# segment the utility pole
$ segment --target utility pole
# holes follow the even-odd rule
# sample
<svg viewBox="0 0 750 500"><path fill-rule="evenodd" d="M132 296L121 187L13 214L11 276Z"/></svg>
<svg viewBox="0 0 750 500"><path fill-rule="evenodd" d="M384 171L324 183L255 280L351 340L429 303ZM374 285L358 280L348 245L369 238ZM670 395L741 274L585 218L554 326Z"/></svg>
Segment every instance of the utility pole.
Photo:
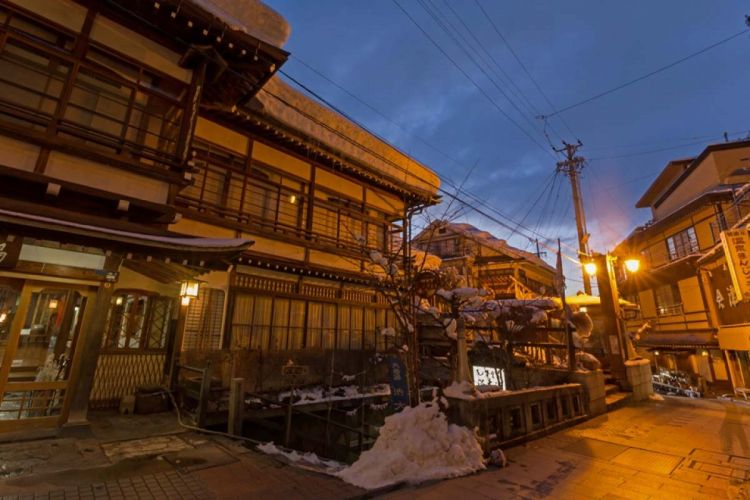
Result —
<svg viewBox="0 0 750 500"><path fill-rule="evenodd" d="M565 159L557 162L557 171L563 173L570 179L575 212L579 246L579 259L584 259L589 255L588 246L589 235L586 228L586 223L583 202L580 192L579 174L583 168L585 160L580 156L576 156L578 149L582 147L582 143L579 139L576 144L571 144L563 141L563 147L559 149L554 148L556 152L565 154ZM582 269L584 292L589 295L592 295L590 278L586 272Z"/></svg>

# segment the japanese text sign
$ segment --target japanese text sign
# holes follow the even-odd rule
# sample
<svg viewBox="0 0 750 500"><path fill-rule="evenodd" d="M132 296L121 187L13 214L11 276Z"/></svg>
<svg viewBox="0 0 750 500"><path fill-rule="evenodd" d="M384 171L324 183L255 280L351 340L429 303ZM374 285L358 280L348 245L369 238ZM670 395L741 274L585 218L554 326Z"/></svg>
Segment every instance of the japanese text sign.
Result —
<svg viewBox="0 0 750 500"><path fill-rule="evenodd" d="M409 405L408 373L402 360L397 356L388 356L387 358L389 381L391 392L391 405L395 408L401 408Z"/></svg>
<svg viewBox="0 0 750 500"><path fill-rule="evenodd" d="M737 295L740 300L750 300L750 234L747 229L735 229L725 231L721 233L721 238L726 257L727 263Z"/></svg>

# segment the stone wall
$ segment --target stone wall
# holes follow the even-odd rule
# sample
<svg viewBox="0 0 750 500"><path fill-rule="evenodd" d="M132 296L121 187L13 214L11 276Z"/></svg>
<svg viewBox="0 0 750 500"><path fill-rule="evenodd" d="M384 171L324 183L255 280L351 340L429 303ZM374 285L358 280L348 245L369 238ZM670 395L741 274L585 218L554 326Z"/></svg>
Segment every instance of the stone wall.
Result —
<svg viewBox="0 0 750 500"><path fill-rule="evenodd" d="M633 360L625 362L627 379L632 389L632 396L634 401L640 401L648 399L653 392L653 382L650 361L645 358L640 360Z"/></svg>

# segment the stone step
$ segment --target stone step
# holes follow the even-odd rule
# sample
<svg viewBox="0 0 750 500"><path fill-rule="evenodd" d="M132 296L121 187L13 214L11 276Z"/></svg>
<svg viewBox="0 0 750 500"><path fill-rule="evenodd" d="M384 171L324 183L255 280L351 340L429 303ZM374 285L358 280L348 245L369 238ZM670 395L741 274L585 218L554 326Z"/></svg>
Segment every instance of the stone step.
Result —
<svg viewBox="0 0 750 500"><path fill-rule="evenodd" d="M628 404L632 399L632 393L628 392L617 392L612 394L608 394L605 398L606 406L608 412L621 408Z"/></svg>
<svg viewBox="0 0 750 500"><path fill-rule="evenodd" d="M605 395L609 395L614 394L618 392L620 392L620 388L618 385L611 383L606 383L605 386Z"/></svg>

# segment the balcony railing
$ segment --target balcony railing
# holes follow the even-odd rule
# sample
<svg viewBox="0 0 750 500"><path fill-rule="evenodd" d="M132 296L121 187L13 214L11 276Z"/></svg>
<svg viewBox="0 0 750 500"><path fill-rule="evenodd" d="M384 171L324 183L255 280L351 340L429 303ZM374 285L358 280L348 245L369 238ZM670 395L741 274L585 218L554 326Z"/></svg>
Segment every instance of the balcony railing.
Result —
<svg viewBox="0 0 750 500"><path fill-rule="evenodd" d="M734 201L732 205L724 208L722 214L718 215L716 219L710 223L711 232L714 242L717 243L720 241L720 233L735 226L746 217L750 214L750 190L744 192L738 197Z"/></svg>
<svg viewBox="0 0 750 500"><path fill-rule="evenodd" d="M105 48L92 45L84 59L78 59L70 53L19 31L9 30L4 33L7 38L0 51L0 126L8 132L36 140L45 140L55 147L67 143L75 148L103 152L129 163L166 170L181 166L178 154L178 138L185 106L186 86L151 74L147 70L120 59Z"/></svg>

